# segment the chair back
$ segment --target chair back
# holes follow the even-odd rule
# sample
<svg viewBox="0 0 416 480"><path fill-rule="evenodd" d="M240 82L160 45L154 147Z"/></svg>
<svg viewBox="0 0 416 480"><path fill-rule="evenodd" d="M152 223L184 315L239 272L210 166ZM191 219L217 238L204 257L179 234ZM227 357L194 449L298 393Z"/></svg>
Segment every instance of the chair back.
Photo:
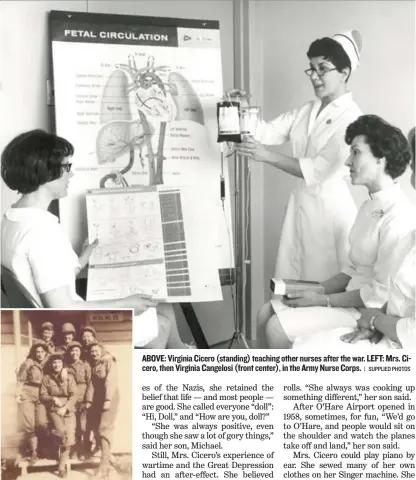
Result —
<svg viewBox="0 0 416 480"><path fill-rule="evenodd" d="M9 304L7 300L7 298L3 290L3 286L2 285L1 292L1 308L9 308Z"/></svg>
<svg viewBox="0 0 416 480"><path fill-rule="evenodd" d="M15 274L3 265L1 265L1 277L2 289L6 297L9 308L23 309L26 308L43 308L39 303L32 295L21 283L17 278Z"/></svg>

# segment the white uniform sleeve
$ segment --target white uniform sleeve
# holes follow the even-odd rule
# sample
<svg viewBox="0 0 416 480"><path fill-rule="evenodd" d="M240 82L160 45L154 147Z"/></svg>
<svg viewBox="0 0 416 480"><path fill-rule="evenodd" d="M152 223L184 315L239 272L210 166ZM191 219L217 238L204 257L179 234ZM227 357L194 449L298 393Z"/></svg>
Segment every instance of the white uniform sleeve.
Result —
<svg viewBox="0 0 416 480"><path fill-rule="evenodd" d="M327 142L319 152L318 156L310 158L299 158L300 168L307 186L318 184L333 177L340 176L340 170L347 175L348 172L345 163L349 155L349 151L350 147L345 143L345 128L340 129L333 135L329 138Z"/></svg>
<svg viewBox="0 0 416 480"><path fill-rule="evenodd" d="M356 273L356 269L354 265L348 259L348 264L342 269L342 273L343 273L349 276L349 277L353 277Z"/></svg>
<svg viewBox="0 0 416 480"><path fill-rule="evenodd" d="M75 270L79 265L78 257L73 250L68 238L60 225L56 224L51 229L46 232L33 231L31 237L28 252L28 258L32 271L35 284L39 293L44 293L68 285L74 289L76 275Z"/></svg>
<svg viewBox="0 0 416 480"><path fill-rule="evenodd" d="M398 322L396 326L396 330L397 336L401 344L402 348L416 349L416 317L411 317L409 318L401 318Z"/></svg>
<svg viewBox="0 0 416 480"><path fill-rule="evenodd" d="M350 250L351 246L351 232L354 227L354 223L353 226L350 231L348 241L348 258L345 264L344 268L342 268L341 272L349 276L349 277L353 277L357 272L356 266L354 264L351 260L351 254ZM359 217L362 207L361 205L361 208L356 217L357 218Z"/></svg>
<svg viewBox="0 0 416 480"><path fill-rule="evenodd" d="M378 247L377 258L373 270L374 275L372 283L364 286L360 289L360 295L363 302L367 308L380 308L388 299L389 275L393 267L392 262L394 259L393 253L400 239L407 235L412 228L409 219L414 212L403 210L398 216L387 221L382 227L380 232L379 249Z"/></svg>
<svg viewBox="0 0 416 480"><path fill-rule="evenodd" d="M255 139L265 145L280 145L290 140L290 134L293 123L300 110L296 109L282 114L270 122L261 121L257 124Z"/></svg>

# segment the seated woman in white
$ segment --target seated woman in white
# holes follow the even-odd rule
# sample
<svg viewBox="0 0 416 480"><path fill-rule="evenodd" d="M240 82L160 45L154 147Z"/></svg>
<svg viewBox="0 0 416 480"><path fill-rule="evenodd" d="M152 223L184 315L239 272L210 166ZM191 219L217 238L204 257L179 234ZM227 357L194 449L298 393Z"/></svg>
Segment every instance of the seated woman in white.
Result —
<svg viewBox="0 0 416 480"><path fill-rule="evenodd" d="M310 336L296 338L293 344L293 348L324 348L338 351L352 349L352 348L361 350L385 348L390 349L399 348L416 349L416 229L413 230L401 240L393 252L392 267L390 274L388 302L382 309L365 309L361 311L361 316L358 320L356 329L343 328L326 331ZM415 189L415 129L413 128L409 135L409 141L413 150L411 184Z"/></svg>
<svg viewBox="0 0 416 480"><path fill-rule="evenodd" d="M153 325L142 322L141 327L145 330L144 335L147 341L159 348L186 348L179 335L172 306L167 304L158 304L144 295L132 295L126 298L86 302L75 293L75 277L87 263L95 244L87 245L80 257L76 255L64 230L59 223L57 217L47 211L52 201L66 196L70 180L73 175L68 158L72 156L74 151L72 144L65 139L41 130L34 130L19 135L6 146L1 157L1 174L5 183L9 188L22 194L19 200L5 212L1 226L1 254L2 264L14 273L18 279L41 305L50 308L89 308L133 308L136 315L140 315L150 307L157 307L158 314Z"/></svg>
<svg viewBox="0 0 416 480"><path fill-rule="evenodd" d="M404 173L412 157L409 144L401 131L375 115L365 115L360 117L346 129L346 142L350 145L351 153L346 163L350 170L351 180L354 185L363 185L367 187L370 197L361 207L350 235L350 265L337 275L322 283L326 293L320 294L305 291L298 292L283 300L273 299L261 313L259 328L264 327L267 341L270 348L290 348L295 338L339 327L355 327L362 308L381 308L388 300L388 281L393 251L400 239L412 231L416 216L415 208L395 180Z"/></svg>

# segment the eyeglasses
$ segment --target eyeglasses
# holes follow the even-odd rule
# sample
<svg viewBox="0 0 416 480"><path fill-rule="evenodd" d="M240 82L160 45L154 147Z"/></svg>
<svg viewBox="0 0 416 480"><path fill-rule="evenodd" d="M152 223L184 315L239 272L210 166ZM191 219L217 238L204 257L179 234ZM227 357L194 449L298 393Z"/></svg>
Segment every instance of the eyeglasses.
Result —
<svg viewBox="0 0 416 480"><path fill-rule="evenodd" d="M63 163L59 166L63 169L68 173L70 172L72 167L72 163Z"/></svg>
<svg viewBox="0 0 416 480"><path fill-rule="evenodd" d="M327 73L334 70L337 70L337 68L328 69L324 68L318 70L314 68L310 68L304 71L307 74L305 75L312 76L313 73L315 73L320 77L324 76Z"/></svg>

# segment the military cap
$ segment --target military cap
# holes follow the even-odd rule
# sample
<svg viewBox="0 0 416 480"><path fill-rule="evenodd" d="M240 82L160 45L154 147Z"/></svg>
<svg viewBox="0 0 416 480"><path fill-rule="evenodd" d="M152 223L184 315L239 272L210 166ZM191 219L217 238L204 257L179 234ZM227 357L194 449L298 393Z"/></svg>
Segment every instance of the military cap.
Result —
<svg viewBox="0 0 416 480"><path fill-rule="evenodd" d="M62 333L71 333L75 334L76 332L76 331L72 323L64 323L62 326Z"/></svg>
<svg viewBox="0 0 416 480"><path fill-rule="evenodd" d="M81 349L82 349L82 345L77 341L74 341L70 342L67 348L68 353L72 348L77 347Z"/></svg>
<svg viewBox="0 0 416 480"><path fill-rule="evenodd" d="M61 353L54 353L49 356L49 361L52 362L57 359L62 361L63 363L64 361L64 355Z"/></svg>
<svg viewBox="0 0 416 480"><path fill-rule="evenodd" d="M91 326L88 325L82 328L82 334L87 331L91 332L94 336L96 336L96 332L94 328Z"/></svg>
<svg viewBox="0 0 416 480"><path fill-rule="evenodd" d="M50 322L43 322L41 325L41 331L45 330L46 329L50 330L54 330L54 327L52 323Z"/></svg>

